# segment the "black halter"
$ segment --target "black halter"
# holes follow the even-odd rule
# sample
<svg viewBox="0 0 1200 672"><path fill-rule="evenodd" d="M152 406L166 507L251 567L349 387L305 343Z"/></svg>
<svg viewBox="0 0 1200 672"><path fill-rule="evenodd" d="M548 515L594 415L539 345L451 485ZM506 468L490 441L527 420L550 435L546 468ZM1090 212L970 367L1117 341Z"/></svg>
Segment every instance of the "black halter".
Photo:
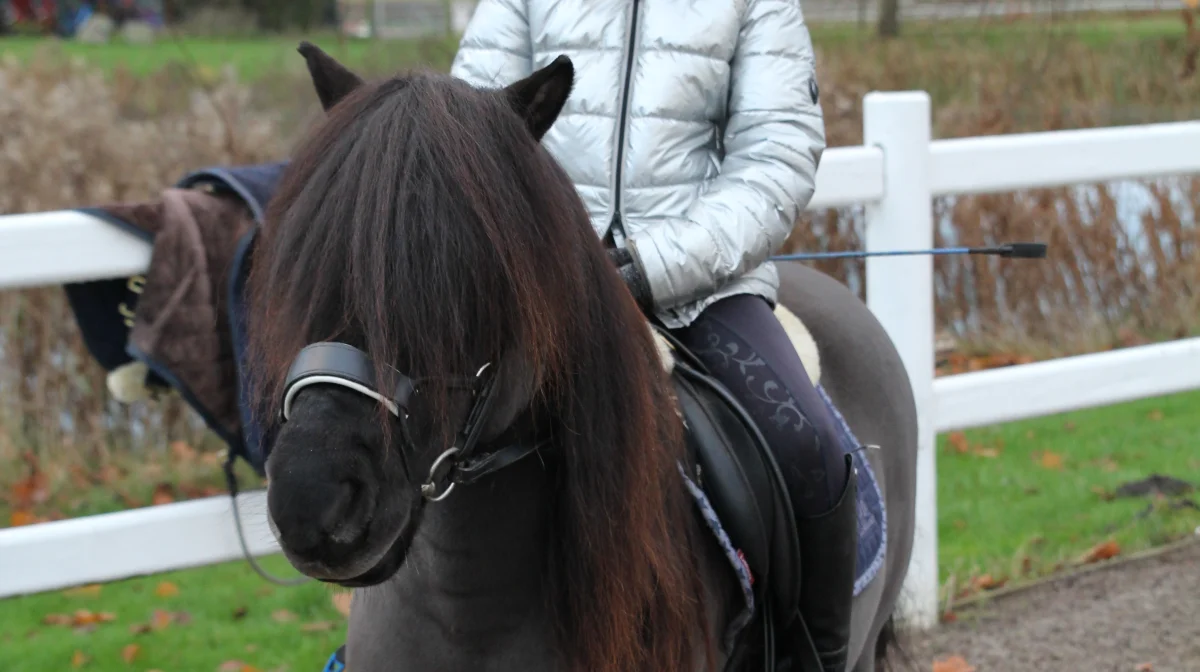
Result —
<svg viewBox="0 0 1200 672"><path fill-rule="evenodd" d="M420 487L424 499L436 502L446 498L457 484L468 484L515 462L538 449L541 443L535 441L502 441L513 429L506 430L502 436L491 444L501 446L495 450L479 451L479 437L490 416L496 394L496 370L489 362L481 367L473 377L459 376L449 378L451 386L470 390L474 402L452 445L440 454L432 464L428 478ZM337 342L321 342L306 346L294 359L285 381L280 423L288 421L295 396L306 387L319 384L331 384L348 388L382 403L403 427L408 418L408 403L419 390L418 381L391 368L390 394L384 394L373 384L374 368L366 353L348 344ZM406 442L411 443L405 427Z"/></svg>

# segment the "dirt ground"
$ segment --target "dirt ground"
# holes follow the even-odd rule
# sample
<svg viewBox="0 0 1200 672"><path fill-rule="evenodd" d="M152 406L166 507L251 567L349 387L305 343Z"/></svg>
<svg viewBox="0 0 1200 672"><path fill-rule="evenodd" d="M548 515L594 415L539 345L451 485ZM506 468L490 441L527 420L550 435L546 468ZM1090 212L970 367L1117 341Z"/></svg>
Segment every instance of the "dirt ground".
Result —
<svg viewBox="0 0 1200 672"><path fill-rule="evenodd" d="M906 633L902 642L912 665L900 669L932 671L934 660L959 654L977 672L1200 672L1200 542L1159 556L1101 569L1019 592L957 613L958 620L927 634ZM968 672L967 668L953 668L955 672Z"/></svg>

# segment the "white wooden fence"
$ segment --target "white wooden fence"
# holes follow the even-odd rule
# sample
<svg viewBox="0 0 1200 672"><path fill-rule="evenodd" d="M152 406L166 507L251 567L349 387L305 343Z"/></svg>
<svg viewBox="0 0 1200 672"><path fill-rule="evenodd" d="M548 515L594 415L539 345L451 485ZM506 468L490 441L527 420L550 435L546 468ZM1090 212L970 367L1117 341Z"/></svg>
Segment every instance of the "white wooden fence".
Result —
<svg viewBox="0 0 1200 672"><path fill-rule="evenodd" d="M864 102L864 147L830 149L824 156L810 210L866 203L866 249L872 250L927 248L933 243L931 200L937 195L979 193L1200 172L1200 122L931 141L931 104L925 92L868 93ZM919 409L918 524L902 617L914 626L927 627L936 623L938 590L935 437L937 433L1200 388L1200 338L934 379L933 269L930 256L873 257L866 262L866 291L869 305L893 337L907 367ZM0 530L0 597L237 559L241 556L227 498L215 498ZM131 275L144 270L150 254L143 242L83 214L53 212L0 218L0 289ZM265 497L261 491L243 494L240 506L252 553L265 554L279 551L265 524Z"/></svg>

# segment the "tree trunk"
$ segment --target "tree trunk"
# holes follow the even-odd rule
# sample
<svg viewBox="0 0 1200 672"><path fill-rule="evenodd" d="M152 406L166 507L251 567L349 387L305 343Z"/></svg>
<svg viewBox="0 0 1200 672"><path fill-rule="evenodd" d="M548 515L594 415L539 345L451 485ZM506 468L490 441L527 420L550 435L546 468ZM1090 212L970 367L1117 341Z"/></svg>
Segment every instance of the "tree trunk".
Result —
<svg viewBox="0 0 1200 672"><path fill-rule="evenodd" d="M878 35L882 38L890 38L899 36L899 0L880 0L879 10Z"/></svg>

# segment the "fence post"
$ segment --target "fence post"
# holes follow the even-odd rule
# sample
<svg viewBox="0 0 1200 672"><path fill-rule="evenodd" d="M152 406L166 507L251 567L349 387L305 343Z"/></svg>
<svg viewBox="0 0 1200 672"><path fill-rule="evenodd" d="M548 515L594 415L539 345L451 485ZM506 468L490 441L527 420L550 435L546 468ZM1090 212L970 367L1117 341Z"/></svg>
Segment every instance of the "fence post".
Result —
<svg viewBox="0 0 1200 672"><path fill-rule="evenodd" d="M918 411L918 444L916 502L916 530L910 565L900 602L898 618L913 627L927 628L937 624L938 598L938 561L934 400L933 392L934 352L933 262L929 255L867 258L865 285L868 306L886 329L898 349L910 379ZM884 155L884 198L866 206L865 248L870 251L930 248L933 244L932 198L930 176L931 108L929 95L923 91L906 92L870 92L864 98L864 145L881 147Z"/></svg>

